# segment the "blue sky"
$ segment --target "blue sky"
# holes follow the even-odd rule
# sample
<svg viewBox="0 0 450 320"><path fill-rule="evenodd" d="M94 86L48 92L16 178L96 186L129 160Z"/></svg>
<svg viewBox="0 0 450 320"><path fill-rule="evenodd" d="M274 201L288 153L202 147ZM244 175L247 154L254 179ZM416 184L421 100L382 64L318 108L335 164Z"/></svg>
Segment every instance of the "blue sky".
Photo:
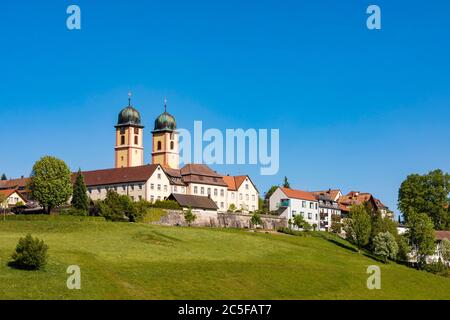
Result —
<svg viewBox="0 0 450 320"><path fill-rule="evenodd" d="M154 118L161 112L164 96L168 98L168 111L174 114L180 127L192 128L194 120L202 120L204 128L280 128L280 170L277 176L259 176L259 166L215 166L218 171L233 174L250 173L262 193L288 175L292 187L307 190L340 188L345 192L356 190L371 192L396 211L398 187L407 174L415 172L424 173L437 167L450 172L450 25L448 1L244 1L68 1L17 1L0 4L0 113L2 136L0 171L11 177L29 174L34 161L46 153L62 158L75 170L79 167L85 170L113 167L114 127L118 111L127 104L127 91L133 91L133 103L141 113L146 127L146 162L150 161L151 129ZM373 32L366 28L366 7L377 3L382 9L382 30ZM66 27L66 7L75 3L81 7L82 31L69 31Z"/></svg>

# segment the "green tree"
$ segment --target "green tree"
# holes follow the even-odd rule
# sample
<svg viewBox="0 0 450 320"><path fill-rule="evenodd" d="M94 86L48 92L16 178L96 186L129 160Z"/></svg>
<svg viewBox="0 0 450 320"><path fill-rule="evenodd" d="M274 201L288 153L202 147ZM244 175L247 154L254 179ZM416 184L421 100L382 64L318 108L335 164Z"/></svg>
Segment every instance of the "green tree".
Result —
<svg viewBox="0 0 450 320"><path fill-rule="evenodd" d="M331 215L331 224L330 228L331 232L338 234L341 234L342 230L342 224L341 220L342 220L340 216L336 214L332 214L334 215Z"/></svg>
<svg viewBox="0 0 450 320"><path fill-rule="evenodd" d="M293 220L293 225L300 229L302 229L305 231L310 231L312 227L311 226L308 222L304 220L303 216L300 214L296 214L298 215L294 215Z"/></svg>
<svg viewBox="0 0 450 320"><path fill-rule="evenodd" d="M366 208L363 204L358 205L353 205L350 210L349 219L346 219L346 223L344 229L346 233L348 240L352 242L357 246L359 250L368 244L369 242L371 231L371 218Z"/></svg>
<svg viewBox="0 0 450 320"><path fill-rule="evenodd" d="M401 185L399 190L398 201L398 208L403 214L404 220L407 223L411 214L418 212L423 212L430 216L436 229L445 229L450 227L450 218L448 208L450 188L450 175L439 170L434 170L425 175L413 174L409 175Z"/></svg>
<svg viewBox="0 0 450 320"><path fill-rule="evenodd" d="M403 235L398 235L397 239L398 249L397 259L400 261L408 261L409 259L409 255L411 251L411 247L409 245L407 237Z"/></svg>
<svg viewBox="0 0 450 320"><path fill-rule="evenodd" d="M386 264L389 259L396 259L399 249L398 245L394 236L389 232L380 232L374 237L373 242L374 254L381 257Z"/></svg>
<svg viewBox="0 0 450 320"><path fill-rule="evenodd" d="M87 190L81 170L79 169L74 186L73 187L73 194L72 198L71 203L74 208L87 213L89 209L89 199L87 194Z"/></svg>
<svg viewBox="0 0 450 320"><path fill-rule="evenodd" d="M228 211L233 212L237 209L236 208L235 203L234 205L233 203L229 205Z"/></svg>
<svg viewBox="0 0 450 320"><path fill-rule="evenodd" d="M25 238L20 238L15 251L12 255L12 261L8 264L11 266L20 269L32 270L36 270L44 267L47 262L47 253L48 247L43 240L39 240L38 238L34 238L28 233Z"/></svg>
<svg viewBox="0 0 450 320"><path fill-rule="evenodd" d="M270 188L265 194L264 199L263 211L265 212L269 212L269 200L271 196L276 190L279 187L275 185L271 187Z"/></svg>
<svg viewBox="0 0 450 320"><path fill-rule="evenodd" d="M284 177L283 187L286 188L290 188L290 184L289 184L287 176Z"/></svg>
<svg viewBox="0 0 450 320"><path fill-rule="evenodd" d="M134 203L128 196L124 195L120 195L113 190L108 190L106 198L104 200L97 203L99 210L99 214L104 217L108 220L115 221L122 221L137 222L142 220L146 212L146 208L139 203Z"/></svg>
<svg viewBox="0 0 450 320"><path fill-rule="evenodd" d="M44 156L34 164L31 176L31 182L30 186L32 198L38 201L47 213L50 214L53 209L67 202L73 191L71 179L71 171L64 161L50 156Z"/></svg>
<svg viewBox="0 0 450 320"><path fill-rule="evenodd" d="M192 223L196 220L197 216L193 213L191 207L190 207L185 211L184 216L185 220L190 228L191 224Z"/></svg>
<svg viewBox="0 0 450 320"><path fill-rule="evenodd" d="M434 225L432 220L427 214L423 213L414 213L410 212L407 224L408 231L406 233L409 243L414 254L417 259L418 267L421 268L426 264L426 257L434 253L435 251L435 246Z"/></svg>
<svg viewBox="0 0 450 320"><path fill-rule="evenodd" d="M370 242L372 249L373 247L373 240L379 233L383 233L388 232L392 235L397 239L398 237L397 223L387 216L383 218L380 212L379 211L372 215L371 218L371 234L369 244Z"/></svg>
<svg viewBox="0 0 450 320"><path fill-rule="evenodd" d="M446 238L444 238L441 242L440 246L440 250L442 258L447 264L447 266L450 262L450 240Z"/></svg>
<svg viewBox="0 0 450 320"><path fill-rule="evenodd" d="M7 180L7 175L6 177L5 173L3 173L0 179L0 180L4 181Z"/></svg>
<svg viewBox="0 0 450 320"><path fill-rule="evenodd" d="M260 225L262 225L263 221L262 223L262 218L260 216L256 211L252 216L250 222L251 220L251 224L256 227Z"/></svg>

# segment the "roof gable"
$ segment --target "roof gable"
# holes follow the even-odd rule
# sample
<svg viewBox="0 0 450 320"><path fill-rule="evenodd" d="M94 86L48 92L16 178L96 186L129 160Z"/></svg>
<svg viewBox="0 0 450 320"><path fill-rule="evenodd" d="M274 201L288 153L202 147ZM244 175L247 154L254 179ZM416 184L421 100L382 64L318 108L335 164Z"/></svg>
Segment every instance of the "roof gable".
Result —
<svg viewBox="0 0 450 320"><path fill-rule="evenodd" d="M312 192L305 191L299 190L290 189L288 188L280 187L280 189L287 197L296 199L313 201L317 201L316 195Z"/></svg>

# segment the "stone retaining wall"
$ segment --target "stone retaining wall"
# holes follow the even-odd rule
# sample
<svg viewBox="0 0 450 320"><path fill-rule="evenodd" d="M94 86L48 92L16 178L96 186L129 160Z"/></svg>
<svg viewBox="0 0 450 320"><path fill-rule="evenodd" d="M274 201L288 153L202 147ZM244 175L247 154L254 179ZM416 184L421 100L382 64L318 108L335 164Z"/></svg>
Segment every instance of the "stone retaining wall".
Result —
<svg viewBox="0 0 450 320"><path fill-rule="evenodd" d="M251 220L252 214L236 213L226 213L208 212L204 211L200 212L194 212L197 218L191 225L193 226L210 227L248 228L252 228ZM171 210L165 209L167 214L161 217L160 221L154 223L154 224L174 226L188 226L184 218L184 214L182 210ZM271 215L260 215L263 222L262 228L275 230L279 227L287 227L287 219Z"/></svg>

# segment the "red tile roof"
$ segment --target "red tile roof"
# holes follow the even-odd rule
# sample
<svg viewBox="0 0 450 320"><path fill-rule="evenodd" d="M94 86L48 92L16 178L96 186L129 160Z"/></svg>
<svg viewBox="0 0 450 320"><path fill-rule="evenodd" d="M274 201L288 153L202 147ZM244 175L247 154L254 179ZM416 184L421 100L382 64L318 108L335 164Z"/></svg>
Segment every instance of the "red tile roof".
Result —
<svg viewBox="0 0 450 320"><path fill-rule="evenodd" d="M0 194L5 196L7 198L11 196L12 194L17 193L21 198L23 200L26 202L25 198L23 196L19 191L20 190L14 189L7 189L3 190L0 190Z"/></svg>
<svg viewBox="0 0 450 320"><path fill-rule="evenodd" d="M134 167L118 168L106 169L90 171L82 171L86 186L108 185L115 184L135 182L144 182L148 180L159 165L153 164L147 165ZM77 173L72 173L72 180L75 181Z"/></svg>
<svg viewBox="0 0 450 320"><path fill-rule="evenodd" d="M337 200L337 196L339 195L340 191L339 189L327 189L329 190L315 191L313 192L314 194L319 195L325 195L332 199L333 200Z"/></svg>
<svg viewBox="0 0 450 320"><path fill-rule="evenodd" d="M289 188L280 187L281 190L287 197L292 198L304 200L315 201L317 201L316 195L312 192L308 192L306 191L289 189Z"/></svg>

